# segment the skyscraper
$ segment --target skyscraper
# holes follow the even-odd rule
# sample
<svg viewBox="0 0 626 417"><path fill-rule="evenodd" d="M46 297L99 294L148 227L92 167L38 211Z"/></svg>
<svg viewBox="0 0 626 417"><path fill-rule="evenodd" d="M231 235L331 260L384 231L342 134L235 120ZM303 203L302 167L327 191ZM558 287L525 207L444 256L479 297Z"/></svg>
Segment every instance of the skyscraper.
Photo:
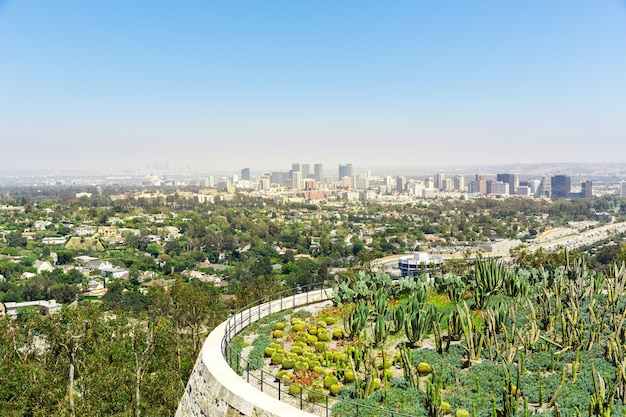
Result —
<svg viewBox="0 0 626 417"><path fill-rule="evenodd" d="M571 178L566 175L556 175L551 178L551 191L552 191L551 195L555 197L563 197L567 198L571 191Z"/></svg>
<svg viewBox="0 0 626 417"><path fill-rule="evenodd" d="M303 189L303 183L302 172L298 171L294 171L293 173L292 171L292 188L295 189L299 190Z"/></svg>
<svg viewBox="0 0 626 417"><path fill-rule="evenodd" d="M347 164L345 165L339 165L338 173L339 175L339 180L340 180L344 177L349 177L351 178L353 173L352 164Z"/></svg>
<svg viewBox="0 0 626 417"><path fill-rule="evenodd" d="M463 175L461 174L457 175L456 175L454 179L454 189L458 191L465 191L465 179Z"/></svg>
<svg viewBox="0 0 626 417"><path fill-rule="evenodd" d="M509 193L512 194L516 194L516 191L519 185L519 178L518 174L513 174L505 173L503 174L497 174L497 181L500 181L504 183L508 183L509 185Z"/></svg>
<svg viewBox="0 0 626 417"><path fill-rule="evenodd" d="M445 174L441 173L438 173L434 175L434 188L440 190L444 188Z"/></svg>
<svg viewBox="0 0 626 417"><path fill-rule="evenodd" d="M271 176L266 174L266 175L261 176L259 185L261 190L269 190L270 188L271 180Z"/></svg>
<svg viewBox="0 0 626 417"><path fill-rule="evenodd" d="M475 174L475 180L478 184L478 193L483 195L487 194L487 175L485 174Z"/></svg>
<svg viewBox="0 0 626 417"><path fill-rule="evenodd" d="M241 179L245 181L249 181L251 180L250 173L250 169L248 168L243 168L241 171Z"/></svg>
<svg viewBox="0 0 626 417"><path fill-rule="evenodd" d="M592 198L593 196L593 192L592 181L588 180L581 183L581 197L584 198Z"/></svg>
<svg viewBox="0 0 626 417"><path fill-rule="evenodd" d="M303 179L305 179L309 177L310 173L310 164L302 164L301 166L301 170Z"/></svg>
<svg viewBox="0 0 626 417"><path fill-rule="evenodd" d="M396 190L400 191L404 191L406 188L406 177L402 176L398 176L396 179Z"/></svg>
<svg viewBox="0 0 626 417"><path fill-rule="evenodd" d="M550 197L552 192L551 187L551 182L550 180L547 176L543 176L540 183L539 188L537 192L537 195L543 197Z"/></svg>
<svg viewBox="0 0 626 417"><path fill-rule="evenodd" d="M319 163L314 165L314 178L318 183L323 181L323 167L321 163Z"/></svg>
<svg viewBox="0 0 626 417"><path fill-rule="evenodd" d="M271 173L271 183L281 185L285 185L286 174L283 172L276 171Z"/></svg>

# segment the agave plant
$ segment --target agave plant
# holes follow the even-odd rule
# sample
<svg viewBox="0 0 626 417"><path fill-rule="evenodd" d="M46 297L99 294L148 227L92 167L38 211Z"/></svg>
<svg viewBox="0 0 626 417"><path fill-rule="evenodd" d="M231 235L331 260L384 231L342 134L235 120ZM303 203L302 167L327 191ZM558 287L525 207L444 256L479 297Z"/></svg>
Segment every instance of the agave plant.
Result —
<svg viewBox="0 0 626 417"><path fill-rule="evenodd" d="M402 328L403 330L406 314L406 310L404 304L399 304L390 310L391 312L391 322L393 323L393 327L391 330L392 333L398 333Z"/></svg>
<svg viewBox="0 0 626 417"><path fill-rule="evenodd" d="M490 296L499 292L504 286L505 275L509 273L502 262L495 259L485 259L481 258L476 261L474 268L475 284L475 293L474 298L476 307L480 309L484 309L488 302Z"/></svg>
<svg viewBox="0 0 626 417"><path fill-rule="evenodd" d="M387 292L385 288L379 288L376 293L374 297L374 311L377 317L384 317L388 306Z"/></svg>
<svg viewBox="0 0 626 417"><path fill-rule="evenodd" d="M387 322L383 316L379 316L376 320L373 329L373 334L376 347L382 345L387 338L389 334L389 326Z"/></svg>
<svg viewBox="0 0 626 417"><path fill-rule="evenodd" d="M432 327L431 309L419 309L408 314L405 321L405 333L409 342L414 346L419 346L422 340L430 331Z"/></svg>
<svg viewBox="0 0 626 417"><path fill-rule="evenodd" d="M352 339L359 336L366 324L369 317L370 312L369 307L366 303L362 302L358 302L355 307L350 313L344 320L344 328L348 338Z"/></svg>

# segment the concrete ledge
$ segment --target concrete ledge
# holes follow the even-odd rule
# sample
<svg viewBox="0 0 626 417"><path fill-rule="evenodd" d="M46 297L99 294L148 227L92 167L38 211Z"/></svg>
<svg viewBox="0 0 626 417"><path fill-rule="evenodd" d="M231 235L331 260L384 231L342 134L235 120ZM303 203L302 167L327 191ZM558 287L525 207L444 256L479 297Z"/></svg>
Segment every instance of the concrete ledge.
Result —
<svg viewBox="0 0 626 417"><path fill-rule="evenodd" d="M312 415L266 394L247 384L245 380L232 370L223 356L221 349L222 341L231 323L239 323L233 335L241 331L251 324L266 316L283 310L326 301L331 297L332 290L327 289L298 294L266 303L242 311L216 327L209 335L204 343L176 412L175 417L224 417L247 416L280 417L311 417Z"/></svg>

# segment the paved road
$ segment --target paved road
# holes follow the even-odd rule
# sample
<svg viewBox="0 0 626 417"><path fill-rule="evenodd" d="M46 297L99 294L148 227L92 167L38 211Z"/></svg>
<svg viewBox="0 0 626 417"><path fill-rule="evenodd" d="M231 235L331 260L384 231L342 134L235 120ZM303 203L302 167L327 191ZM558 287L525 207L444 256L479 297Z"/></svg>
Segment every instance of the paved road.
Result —
<svg viewBox="0 0 626 417"><path fill-rule="evenodd" d="M526 248L527 251L533 252L541 248L547 251L552 251L562 247L568 249L572 249L590 245L608 239L610 233L626 233L626 222L608 224L581 232L575 232L572 228L572 234L567 236L557 238L539 243L532 244ZM399 255L392 255L373 261L377 265L394 262L397 258L409 256L411 254L403 254ZM489 254L481 253L482 256L507 258L510 256L509 252L490 252ZM436 254L444 259L464 259L464 254L458 253L453 254ZM560 232L555 234L560 234L566 229L553 229L555 230L544 232L540 237L544 239L554 232ZM471 255L466 259L476 259L475 255Z"/></svg>

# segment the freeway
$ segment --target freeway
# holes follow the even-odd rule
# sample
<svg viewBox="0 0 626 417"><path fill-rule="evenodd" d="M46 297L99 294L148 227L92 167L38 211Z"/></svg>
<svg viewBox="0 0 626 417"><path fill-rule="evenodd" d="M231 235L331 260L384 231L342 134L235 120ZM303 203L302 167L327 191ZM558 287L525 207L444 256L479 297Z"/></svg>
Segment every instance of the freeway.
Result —
<svg viewBox="0 0 626 417"><path fill-rule="evenodd" d="M576 233L571 235L540 243L532 244L528 247L528 251L535 251L541 248L547 251L551 251L563 247L563 248L572 249L590 245L609 238L610 234L620 234L626 232L626 222L621 222L619 223L613 223Z"/></svg>
<svg viewBox="0 0 626 417"><path fill-rule="evenodd" d="M593 228L580 232L576 232L571 228L572 234L562 236L568 229L561 228L545 232L538 238L536 243L532 243L525 249L531 253L541 249L548 251L558 250L560 248L573 249L587 246L608 239L611 234L619 234L626 233L626 222L619 222L605 225ZM445 254L436 254L445 260L454 259L461 259L474 260L477 256L492 257L497 257L506 259L510 257L510 252L492 252L486 253L482 252L468 255L463 253ZM389 266L397 262L398 258L409 256L411 254L389 255L373 261L373 266ZM554 237L550 240L550 234Z"/></svg>

